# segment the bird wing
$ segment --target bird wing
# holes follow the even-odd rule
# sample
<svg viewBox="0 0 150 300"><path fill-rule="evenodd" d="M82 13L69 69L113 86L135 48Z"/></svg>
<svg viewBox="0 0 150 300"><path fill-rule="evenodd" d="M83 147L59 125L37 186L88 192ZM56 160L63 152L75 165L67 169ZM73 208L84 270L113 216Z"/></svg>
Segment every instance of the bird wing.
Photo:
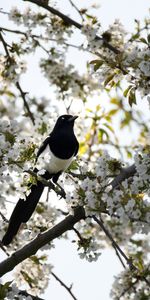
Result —
<svg viewBox="0 0 150 300"><path fill-rule="evenodd" d="M49 135L43 142L38 150L36 158L36 163L38 159L38 158L41 154L46 148L48 144L49 144L51 140L51 136Z"/></svg>
<svg viewBox="0 0 150 300"><path fill-rule="evenodd" d="M79 144L77 140L76 145L76 147L74 155L75 157L77 155L79 148Z"/></svg>

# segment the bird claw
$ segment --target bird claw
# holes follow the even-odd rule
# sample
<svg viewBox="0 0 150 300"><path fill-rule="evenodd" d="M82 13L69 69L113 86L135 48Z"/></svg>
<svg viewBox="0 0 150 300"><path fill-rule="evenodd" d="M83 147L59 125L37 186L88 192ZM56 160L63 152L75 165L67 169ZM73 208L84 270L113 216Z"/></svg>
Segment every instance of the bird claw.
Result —
<svg viewBox="0 0 150 300"><path fill-rule="evenodd" d="M63 188L61 191L62 196L61 194L61 198L66 198L66 193Z"/></svg>

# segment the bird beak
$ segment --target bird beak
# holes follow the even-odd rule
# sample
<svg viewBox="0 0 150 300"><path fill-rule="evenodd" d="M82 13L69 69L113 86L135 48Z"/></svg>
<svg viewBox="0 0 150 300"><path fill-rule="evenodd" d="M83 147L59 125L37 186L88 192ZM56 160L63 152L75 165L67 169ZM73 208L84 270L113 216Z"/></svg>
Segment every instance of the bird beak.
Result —
<svg viewBox="0 0 150 300"><path fill-rule="evenodd" d="M71 117L70 117L68 121L70 122L74 121L79 117L77 116L73 116Z"/></svg>

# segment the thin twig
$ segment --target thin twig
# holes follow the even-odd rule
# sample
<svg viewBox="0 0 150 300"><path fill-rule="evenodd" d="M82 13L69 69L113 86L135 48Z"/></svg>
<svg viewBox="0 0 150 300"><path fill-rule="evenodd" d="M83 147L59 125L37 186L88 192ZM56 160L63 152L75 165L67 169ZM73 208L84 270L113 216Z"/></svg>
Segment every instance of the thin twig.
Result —
<svg viewBox="0 0 150 300"><path fill-rule="evenodd" d="M108 238L109 238L112 243L113 248L119 252L124 258L132 271L139 271L135 266L132 261L132 258L128 258L118 245L113 238L111 234L108 230L104 225L103 221L102 221L95 216L93 215L92 217L95 221L101 228L105 233ZM146 277L142 275L143 276L138 276L141 280L146 282L148 286L150 286L150 282L149 281Z"/></svg>
<svg viewBox="0 0 150 300"><path fill-rule="evenodd" d="M69 1L72 6L77 12L81 18L82 20L83 22L84 20L83 15L82 14L78 8L74 3L72 0L69 0Z"/></svg>
<svg viewBox="0 0 150 300"><path fill-rule="evenodd" d="M27 37L27 34L24 32L16 29L16 30L11 29L4 27L0 27L0 31L2 31L11 32L11 33L23 35Z"/></svg>
<svg viewBox="0 0 150 300"><path fill-rule="evenodd" d="M126 267L118 251L116 250L118 249L115 249L116 255L121 263L124 269L126 268Z"/></svg>
<svg viewBox="0 0 150 300"><path fill-rule="evenodd" d="M8 219L1 213L3 212L0 212L0 215L4 221L8 223Z"/></svg>
<svg viewBox="0 0 150 300"><path fill-rule="evenodd" d="M10 60L10 55L8 49L8 45L5 41L0 31L0 39L2 43L6 53L6 55Z"/></svg>
<svg viewBox="0 0 150 300"><path fill-rule="evenodd" d="M118 245L113 238L111 234L106 227L105 227L103 222L94 215L92 217L95 221L101 228L105 233L108 238L109 238L112 243L112 245L116 251L116 248L118 252L119 250L119 253L123 256L130 268L130 269L135 270L136 270L136 267L133 265L132 260L133 259L128 258Z"/></svg>
<svg viewBox="0 0 150 300"><path fill-rule="evenodd" d="M19 82L16 82L16 86L18 90L19 90L24 103L24 107L25 107L31 120L33 124L35 123L33 114L32 113L30 110L29 106L26 100L26 94L28 93L23 92L22 88L21 87ZM0 31L0 39L2 43L7 57L8 57L10 63L11 65L11 57L9 53L8 46L8 45L5 41Z"/></svg>
<svg viewBox="0 0 150 300"><path fill-rule="evenodd" d="M79 231L74 227L73 228L74 232L75 232L81 241L83 241L84 240Z"/></svg>
<svg viewBox="0 0 150 300"><path fill-rule="evenodd" d="M26 100L26 96L27 92L23 92L22 88L21 87L19 82L16 82L16 86L17 88L20 92L20 94L22 98L24 103L24 107L25 107L31 120L34 126L35 122L34 117L31 111L30 110L29 106Z"/></svg>
<svg viewBox="0 0 150 300"><path fill-rule="evenodd" d="M9 13L5 11L3 11L3 8L0 8L0 13L5 15L9 15Z"/></svg>
<svg viewBox="0 0 150 300"><path fill-rule="evenodd" d="M72 284L69 288L54 272L51 272L51 275L63 286L72 297L74 300L78 300L77 299L74 295L71 290L72 288Z"/></svg>

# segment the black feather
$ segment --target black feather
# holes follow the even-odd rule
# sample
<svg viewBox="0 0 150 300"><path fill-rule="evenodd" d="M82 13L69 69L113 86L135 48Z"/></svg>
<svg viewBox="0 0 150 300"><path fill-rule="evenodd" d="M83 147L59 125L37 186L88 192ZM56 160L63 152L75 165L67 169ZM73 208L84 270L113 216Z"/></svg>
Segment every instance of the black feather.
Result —
<svg viewBox="0 0 150 300"><path fill-rule="evenodd" d="M17 233L19 229L21 224L27 222L30 218L34 211L41 196L44 189L44 185L39 181L37 181L36 185L32 185L31 188L30 194L26 197L26 200L22 199L19 199L12 213L7 230L7 231L2 240L3 245L7 245L10 244L13 238ZM49 179L53 176L47 172L41 176L45 179ZM35 172L39 171L37 169L33 171Z"/></svg>

